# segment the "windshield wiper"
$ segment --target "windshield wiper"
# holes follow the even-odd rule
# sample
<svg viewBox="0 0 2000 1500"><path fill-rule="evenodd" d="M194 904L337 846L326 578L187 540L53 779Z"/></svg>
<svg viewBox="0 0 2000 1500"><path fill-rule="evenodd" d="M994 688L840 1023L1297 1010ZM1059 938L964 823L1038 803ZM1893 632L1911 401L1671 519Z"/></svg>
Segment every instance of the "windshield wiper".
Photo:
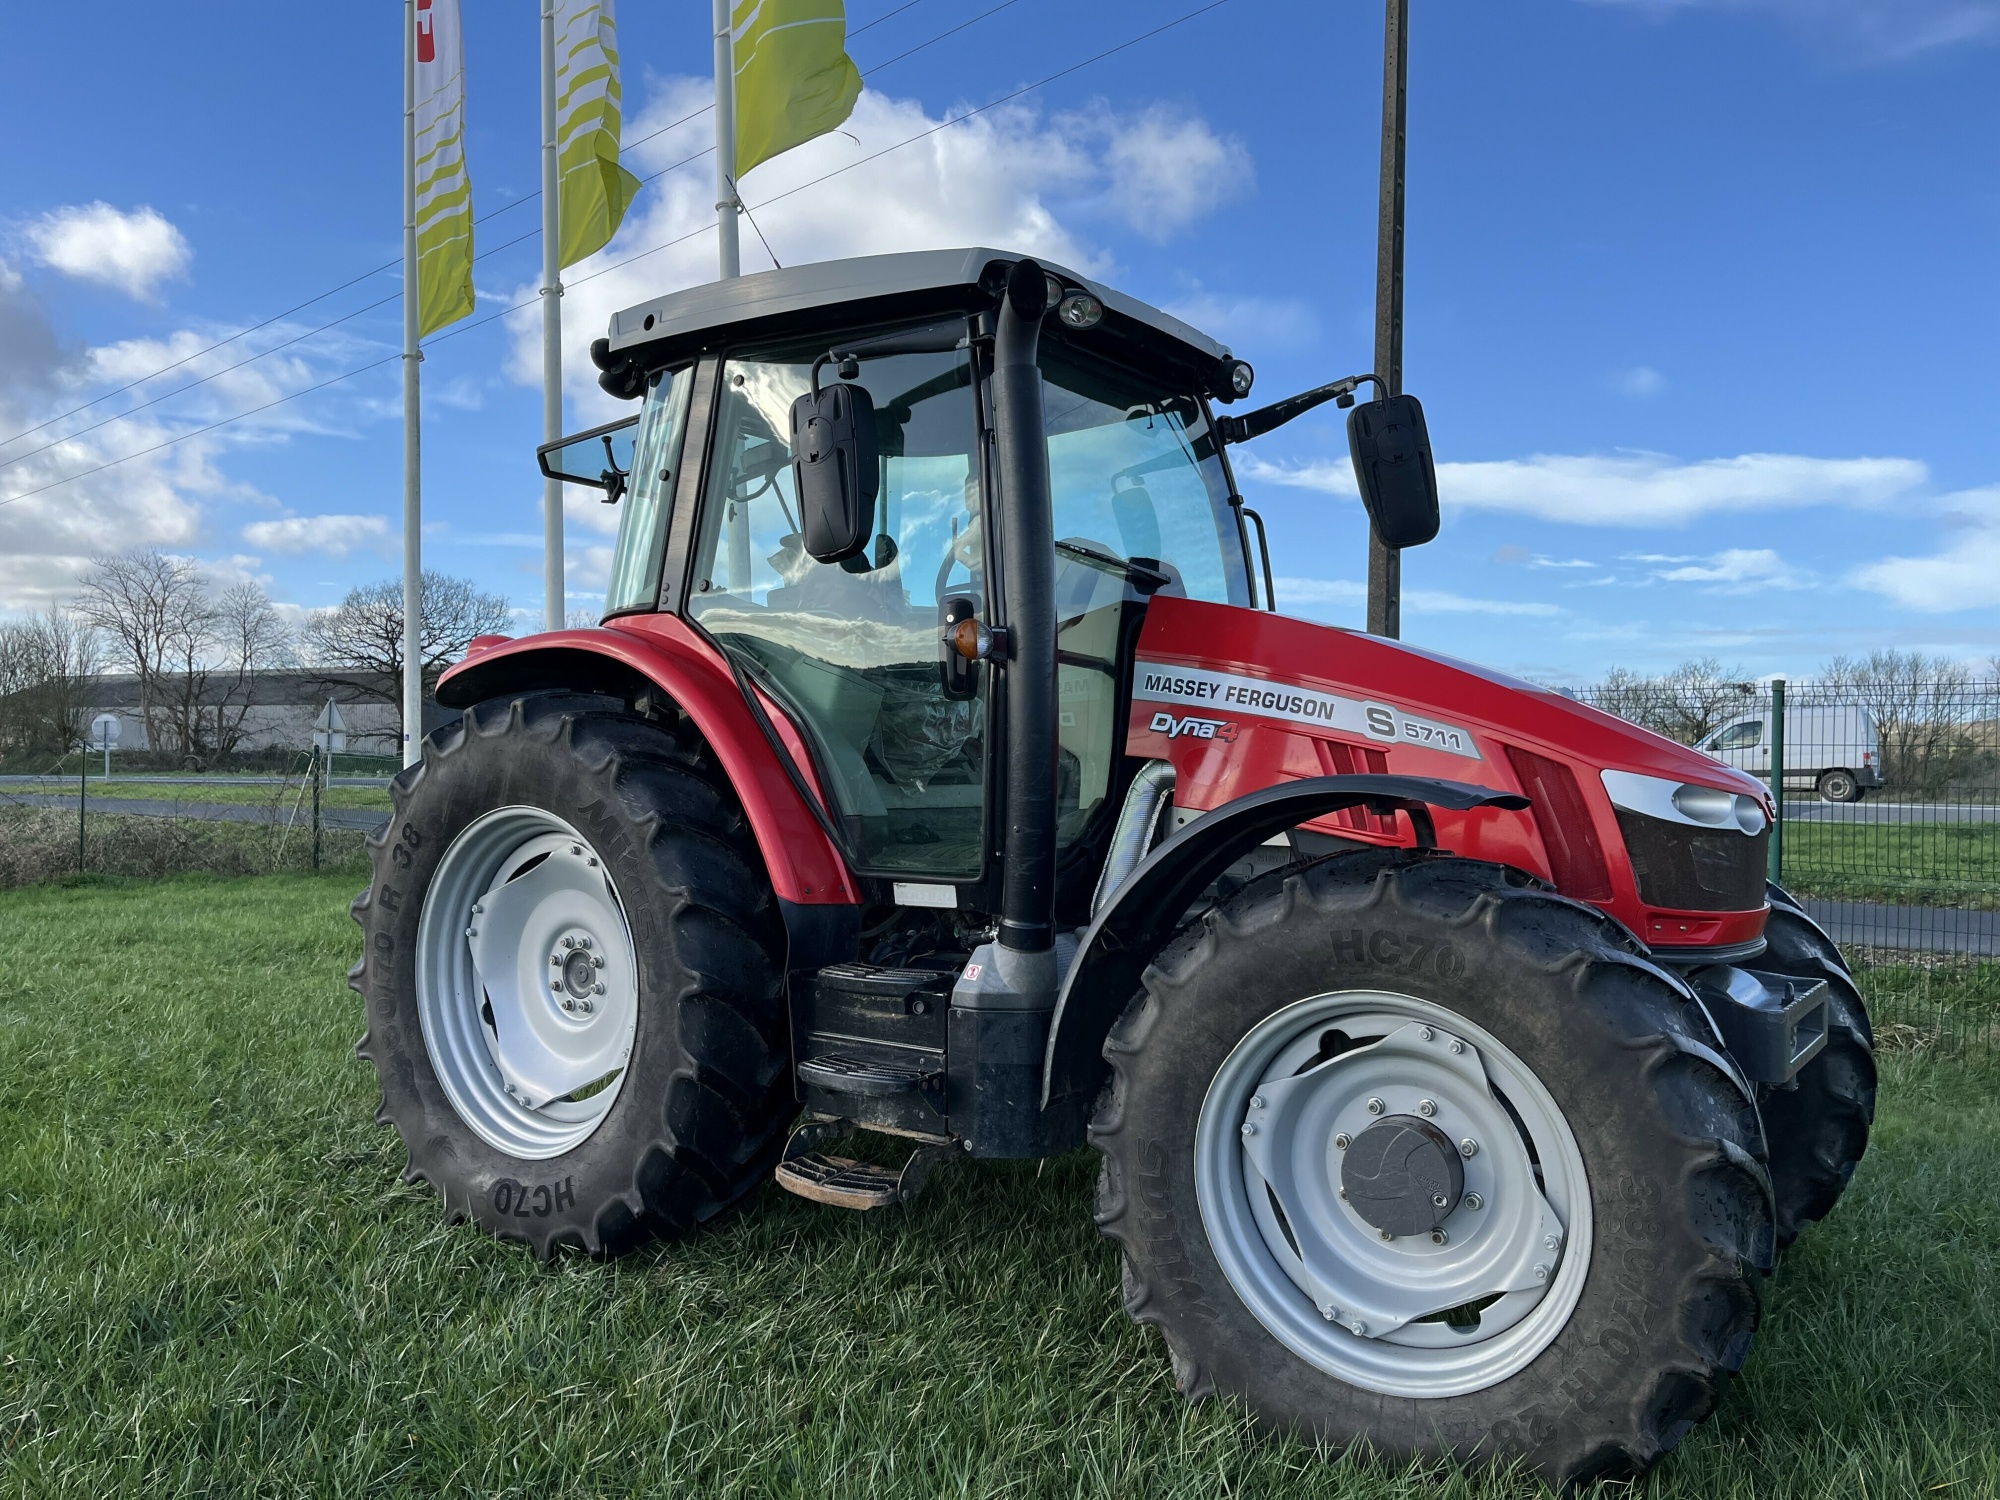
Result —
<svg viewBox="0 0 2000 1500"><path fill-rule="evenodd" d="M1069 541L1056 541L1057 550L1069 553L1121 574L1143 592L1151 594L1173 582L1170 575L1137 561L1123 558Z"/></svg>

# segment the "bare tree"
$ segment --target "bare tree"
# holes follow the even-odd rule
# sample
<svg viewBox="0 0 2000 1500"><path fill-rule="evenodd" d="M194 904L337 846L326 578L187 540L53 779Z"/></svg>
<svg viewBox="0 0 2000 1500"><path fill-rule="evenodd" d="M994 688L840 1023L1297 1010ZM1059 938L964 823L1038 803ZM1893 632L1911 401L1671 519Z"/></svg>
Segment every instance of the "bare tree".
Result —
<svg viewBox="0 0 2000 1500"><path fill-rule="evenodd" d="M303 646L325 682L350 689L355 695L401 705L404 618L401 580L393 579L352 589L339 606L311 615L301 633ZM419 626L423 691L430 696L437 678L477 636L502 633L512 622L512 610L503 596L480 592L471 581L426 570L422 578L422 605Z"/></svg>
<svg viewBox="0 0 2000 1500"><path fill-rule="evenodd" d="M1687 660L1664 675L1646 678L1623 668L1614 668L1600 683L1578 695L1595 706L1689 745L1746 712L1755 713L1754 686L1742 680L1742 672L1726 673L1715 658Z"/></svg>
<svg viewBox="0 0 2000 1500"><path fill-rule="evenodd" d="M212 631L216 644L206 741L217 754L231 754L242 740L259 673L291 665L295 656L292 632L259 585L245 581L229 588L215 601Z"/></svg>
<svg viewBox="0 0 2000 1500"><path fill-rule="evenodd" d="M1875 720L1881 742L1883 779L1895 789L1935 794L1952 781L1974 771L1982 754L1974 729L1975 705L1970 669L1948 657L1881 649L1863 658L1836 657L1828 663L1815 696L1834 702L1860 703Z"/></svg>
<svg viewBox="0 0 2000 1500"><path fill-rule="evenodd" d="M101 640L88 622L72 612L53 607L40 617L0 626L0 750L17 747L60 754L83 742L87 732L91 689L102 660Z"/></svg>
<svg viewBox="0 0 2000 1500"><path fill-rule="evenodd" d="M156 747L198 756L203 750L202 706L207 686L207 668L216 638L217 612L208 587L194 562L150 548L96 557L83 580L77 609L107 638L113 660L136 674L149 743Z"/></svg>

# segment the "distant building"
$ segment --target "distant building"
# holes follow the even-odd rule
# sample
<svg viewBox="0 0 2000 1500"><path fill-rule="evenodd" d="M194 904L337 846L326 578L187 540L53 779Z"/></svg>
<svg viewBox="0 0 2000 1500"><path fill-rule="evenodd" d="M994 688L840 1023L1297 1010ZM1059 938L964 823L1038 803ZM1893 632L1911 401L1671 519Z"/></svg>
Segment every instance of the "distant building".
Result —
<svg viewBox="0 0 2000 1500"><path fill-rule="evenodd" d="M335 752L395 756L400 754L400 710L385 698L368 694L350 682L336 682L311 669L257 673L250 686L250 697L236 749L245 752L275 748L305 751L314 743L315 729L332 702ZM87 693L86 721L107 713L116 715L121 725L114 745L119 751L150 750L138 679L130 674L107 674L96 679ZM427 698L422 706L425 733L459 717ZM203 701L220 704L233 683L216 679ZM239 691L227 694L231 719L243 700ZM393 695L394 683L384 676L379 683L382 691Z"/></svg>

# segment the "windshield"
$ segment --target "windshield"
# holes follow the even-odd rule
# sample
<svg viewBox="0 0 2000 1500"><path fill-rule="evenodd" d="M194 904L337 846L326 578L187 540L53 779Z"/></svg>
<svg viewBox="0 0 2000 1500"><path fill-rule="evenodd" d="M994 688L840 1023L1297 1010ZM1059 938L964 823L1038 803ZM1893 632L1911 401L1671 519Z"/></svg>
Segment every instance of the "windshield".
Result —
<svg viewBox="0 0 2000 1500"><path fill-rule="evenodd" d="M629 478L607 580L605 614L651 609L657 604L664 545L692 380L692 370L684 368L657 376L647 395L629 461Z"/></svg>
<svg viewBox="0 0 2000 1500"><path fill-rule="evenodd" d="M1057 340L1043 344L1044 406L1053 501L1054 535L1068 560L1087 563L1089 557L1141 564L1134 579L1150 594L1165 574L1163 592L1247 607L1251 598L1240 536L1228 499L1228 488L1205 411L1198 400L1130 370L1103 362Z"/></svg>

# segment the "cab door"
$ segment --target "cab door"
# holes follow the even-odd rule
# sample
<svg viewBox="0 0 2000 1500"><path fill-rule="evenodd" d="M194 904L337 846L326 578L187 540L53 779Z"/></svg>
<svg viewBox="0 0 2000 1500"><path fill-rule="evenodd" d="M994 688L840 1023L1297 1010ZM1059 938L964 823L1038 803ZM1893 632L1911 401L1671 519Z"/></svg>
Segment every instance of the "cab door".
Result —
<svg viewBox="0 0 2000 1500"><path fill-rule="evenodd" d="M684 610L806 729L849 855L860 872L962 884L980 881L987 857L989 672L976 672L963 690L949 687L940 668L944 603L961 598L986 617L986 557L978 429L967 350L862 357L858 378L875 402L880 470L874 540L863 555L837 564L818 563L804 551L788 441L791 403L810 389L813 361L827 349L821 341L731 353L722 363L698 530L692 547Z"/></svg>

